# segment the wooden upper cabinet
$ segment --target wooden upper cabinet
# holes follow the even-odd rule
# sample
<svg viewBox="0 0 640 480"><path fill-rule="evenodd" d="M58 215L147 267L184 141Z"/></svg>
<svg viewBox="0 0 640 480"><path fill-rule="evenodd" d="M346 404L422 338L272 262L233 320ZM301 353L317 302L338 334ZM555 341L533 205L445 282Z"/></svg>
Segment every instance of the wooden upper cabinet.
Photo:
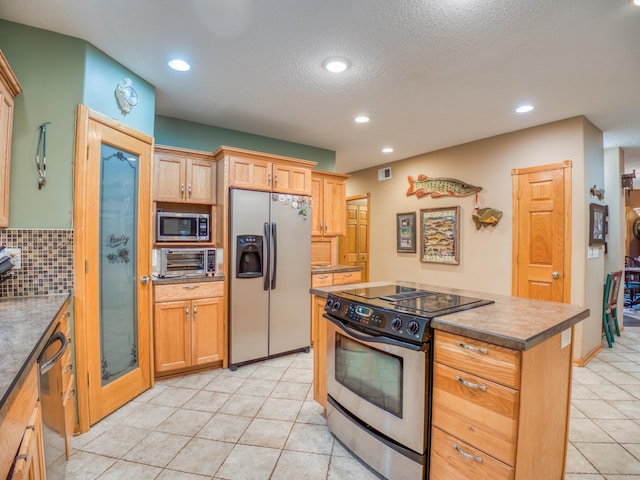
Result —
<svg viewBox="0 0 640 480"><path fill-rule="evenodd" d="M0 228L9 226L9 203L10 181L11 146L14 105L14 97L20 93L22 89L1 50L0 51Z"/></svg>
<svg viewBox="0 0 640 480"><path fill-rule="evenodd" d="M348 175L339 174L327 172L314 172L312 174L312 195L313 199L312 214L312 236L340 236L346 234L346 182Z"/></svg>
<svg viewBox="0 0 640 480"><path fill-rule="evenodd" d="M316 163L304 160L227 147L221 147L213 154L217 161L225 160L226 185L233 187L298 195L311 195L312 191L311 180L311 172Z"/></svg>
<svg viewBox="0 0 640 480"><path fill-rule="evenodd" d="M215 162L212 155L208 153L162 146L156 146L154 157L154 200L160 202L204 204L210 205L215 203L215 177L216 173Z"/></svg>
<svg viewBox="0 0 640 480"><path fill-rule="evenodd" d="M229 159L229 182L230 186L258 190L271 191L272 187L272 175L273 163L269 161L264 160L231 156Z"/></svg>

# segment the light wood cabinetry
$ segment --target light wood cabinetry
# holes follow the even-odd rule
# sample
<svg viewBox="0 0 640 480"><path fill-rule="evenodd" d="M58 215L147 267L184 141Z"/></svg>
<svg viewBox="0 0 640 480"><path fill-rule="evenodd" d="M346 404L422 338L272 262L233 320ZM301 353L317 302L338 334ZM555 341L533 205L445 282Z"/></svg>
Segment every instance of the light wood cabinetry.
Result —
<svg viewBox="0 0 640 480"><path fill-rule="evenodd" d="M38 375L36 362L30 370L17 393L0 425L0 478L41 480L45 478L42 433L41 408L38 399ZM6 477L15 461L16 463L15 474L11 477Z"/></svg>
<svg viewBox="0 0 640 480"><path fill-rule="evenodd" d="M195 282L187 283L155 285L154 321L154 344L155 372L161 374L186 369L194 369L202 366L224 361L226 337L224 327L224 315L223 282Z"/></svg>
<svg viewBox="0 0 640 480"><path fill-rule="evenodd" d="M9 226L9 205L10 183L11 151L14 104L14 97L23 91L1 50L0 53L0 228Z"/></svg>
<svg viewBox="0 0 640 480"><path fill-rule="evenodd" d="M482 479L487 478L519 480L534 478L563 479L567 439L571 373L571 347L559 334L529 350L518 351L436 330L434 340L432 439L430 470L431 478L464 479Z"/></svg>
<svg viewBox="0 0 640 480"><path fill-rule="evenodd" d="M326 333L326 321L323 317L324 309L326 298L312 294L311 299L311 345L313 346L314 364L314 380L313 384L314 392L314 399L326 408L326 400L327 396L326 387L326 346L327 342ZM348 272L320 273L312 275L312 287L318 288L325 286L341 285L360 282L361 278L361 271L350 271Z"/></svg>
<svg viewBox="0 0 640 480"><path fill-rule="evenodd" d="M221 147L213 154L216 160L225 162L226 185L232 187L297 195L311 195L311 170L317 163L263 153L227 147Z"/></svg>
<svg viewBox="0 0 640 480"><path fill-rule="evenodd" d="M215 204L216 192L215 193L216 175L215 162L211 154L196 151L163 146L156 146L154 150L154 188L153 197L156 202L186 203L210 205Z"/></svg>
<svg viewBox="0 0 640 480"><path fill-rule="evenodd" d="M346 234L346 182L348 175L314 171L311 178L313 203L312 210L312 236L340 236Z"/></svg>

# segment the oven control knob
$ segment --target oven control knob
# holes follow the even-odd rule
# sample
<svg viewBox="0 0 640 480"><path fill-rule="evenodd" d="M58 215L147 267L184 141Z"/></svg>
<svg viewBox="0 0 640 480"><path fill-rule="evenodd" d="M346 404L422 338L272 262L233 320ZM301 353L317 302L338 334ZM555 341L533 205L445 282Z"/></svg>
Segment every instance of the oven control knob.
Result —
<svg viewBox="0 0 640 480"><path fill-rule="evenodd" d="M333 303L332 310L334 311L338 311L340 309L341 305L340 301L337 301L337 300Z"/></svg>
<svg viewBox="0 0 640 480"><path fill-rule="evenodd" d="M403 325L402 319L401 318L396 316L391 321L391 325L393 329L397 331L401 329Z"/></svg>
<svg viewBox="0 0 640 480"><path fill-rule="evenodd" d="M407 332L413 335L417 334L420 328L420 326L418 322L414 320L411 320L407 325Z"/></svg>
<svg viewBox="0 0 640 480"><path fill-rule="evenodd" d="M333 304L333 300L329 299L329 301L328 299L325 306L325 310L330 310Z"/></svg>

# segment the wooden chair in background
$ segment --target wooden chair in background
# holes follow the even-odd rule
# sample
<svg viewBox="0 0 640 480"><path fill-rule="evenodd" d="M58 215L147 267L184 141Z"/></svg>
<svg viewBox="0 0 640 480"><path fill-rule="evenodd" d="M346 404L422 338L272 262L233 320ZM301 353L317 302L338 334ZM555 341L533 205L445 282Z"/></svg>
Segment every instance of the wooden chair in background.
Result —
<svg viewBox="0 0 640 480"><path fill-rule="evenodd" d="M618 321L617 302L620 284L622 283L622 271L608 273L604 288L603 305L603 327L609 348L611 348L615 342L614 333L619 337L620 333Z"/></svg>

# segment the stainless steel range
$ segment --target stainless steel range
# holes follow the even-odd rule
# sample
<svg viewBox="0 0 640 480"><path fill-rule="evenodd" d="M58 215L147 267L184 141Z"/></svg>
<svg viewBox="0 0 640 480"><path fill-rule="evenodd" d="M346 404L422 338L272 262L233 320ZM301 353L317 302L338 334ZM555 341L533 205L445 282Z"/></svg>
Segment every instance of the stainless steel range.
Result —
<svg viewBox="0 0 640 480"><path fill-rule="evenodd" d="M493 303L491 301L389 284L335 292L328 295L324 316L327 320L327 420L332 433L348 448L382 476L392 479L422 479L427 477L430 418L431 333L430 318Z"/></svg>

